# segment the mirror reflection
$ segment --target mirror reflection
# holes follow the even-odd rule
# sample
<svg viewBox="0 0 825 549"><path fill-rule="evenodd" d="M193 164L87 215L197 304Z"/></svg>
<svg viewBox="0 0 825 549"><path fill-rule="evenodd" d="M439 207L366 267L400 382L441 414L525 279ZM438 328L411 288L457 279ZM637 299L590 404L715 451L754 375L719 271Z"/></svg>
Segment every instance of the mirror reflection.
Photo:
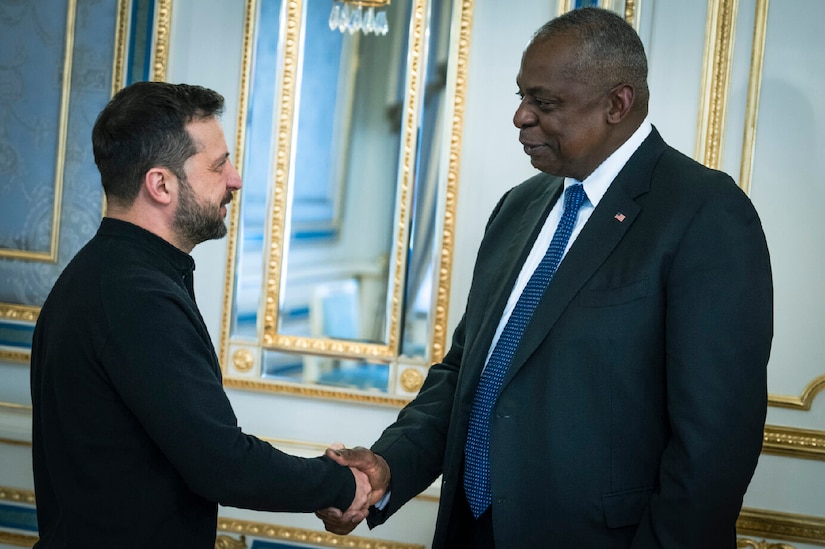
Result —
<svg viewBox="0 0 825 549"><path fill-rule="evenodd" d="M229 328L231 342L260 346L260 375L267 379L388 392L391 367L401 355L407 362L429 363L440 237L441 196L449 141L446 96L452 2L435 2L431 8L424 0L394 0L385 8L389 31L386 35L331 29L330 2L305 2L293 13L279 0L259 0L254 7L250 59L241 166L244 180L237 217L232 305ZM294 21L300 21L300 45L294 68L288 50Z"/></svg>

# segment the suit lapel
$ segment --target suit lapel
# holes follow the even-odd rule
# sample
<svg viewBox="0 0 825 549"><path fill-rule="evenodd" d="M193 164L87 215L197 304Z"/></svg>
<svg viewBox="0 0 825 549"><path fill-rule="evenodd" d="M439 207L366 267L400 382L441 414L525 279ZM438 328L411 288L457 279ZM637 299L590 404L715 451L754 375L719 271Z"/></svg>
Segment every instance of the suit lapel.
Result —
<svg viewBox="0 0 825 549"><path fill-rule="evenodd" d="M543 189L523 210L510 237L510 245L496 262L504 267L511 266L506 279L498 278L494 281L485 281L487 298L480 310L468 311L468 314L483 314L483 318L476 333L468 332L465 341L467 353L462 360L462 371L465 382L460 386L461 397L472 399L479 378L483 369L492 339L521 268L550 211L561 195L563 188L563 179L542 175L544 182Z"/></svg>
<svg viewBox="0 0 825 549"><path fill-rule="evenodd" d="M545 338L578 292L604 262L633 224L641 210L636 200L638 196L648 191L654 166L666 146L654 128L648 137L631 157L612 183L562 261L554 277L538 305L517 349L504 380L504 387Z"/></svg>

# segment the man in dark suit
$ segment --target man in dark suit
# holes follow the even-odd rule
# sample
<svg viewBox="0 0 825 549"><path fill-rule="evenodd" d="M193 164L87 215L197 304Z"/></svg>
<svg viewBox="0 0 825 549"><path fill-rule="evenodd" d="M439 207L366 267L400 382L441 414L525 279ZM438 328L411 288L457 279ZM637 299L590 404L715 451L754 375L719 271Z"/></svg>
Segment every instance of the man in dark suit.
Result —
<svg viewBox="0 0 825 549"><path fill-rule="evenodd" d="M371 448L329 451L340 463L392 472L388 495L368 516L370 526L378 525L442 474L441 497L433 547L562 548L735 548L735 523L760 453L766 410L766 369L772 336L772 283L768 252L760 221L749 199L726 174L706 168L668 146L648 121L647 63L642 44L632 27L610 11L585 7L543 25L525 50L517 80L521 101L513 118L526 154L542 173L505 193L489 219L476 261L465 313L454 334L452 346L440 364L433 365L421 391ZM521 314L521 296L530 292L531 276L566 218L561 194L582 184L586 198L569 222L572 226L563 259L515 341L511 321ZM347 515L328 510L319 513L329 529L344 534L354 526ZM512 348L490 399L487 380L506 346Z"/></svg>

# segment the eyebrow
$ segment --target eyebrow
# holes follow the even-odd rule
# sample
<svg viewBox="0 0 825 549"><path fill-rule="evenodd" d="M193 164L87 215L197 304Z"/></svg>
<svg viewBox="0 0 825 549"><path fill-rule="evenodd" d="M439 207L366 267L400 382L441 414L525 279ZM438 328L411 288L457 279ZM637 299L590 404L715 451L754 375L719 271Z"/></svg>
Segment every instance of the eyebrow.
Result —
<svg viewBox="0 0 825 549"><path fill-rule="evenodd" d="M217 159L216 160L216 161L211 164L210 168L212 169L216 169L222 165L230 156L230 152L226 152Z"/></svg>

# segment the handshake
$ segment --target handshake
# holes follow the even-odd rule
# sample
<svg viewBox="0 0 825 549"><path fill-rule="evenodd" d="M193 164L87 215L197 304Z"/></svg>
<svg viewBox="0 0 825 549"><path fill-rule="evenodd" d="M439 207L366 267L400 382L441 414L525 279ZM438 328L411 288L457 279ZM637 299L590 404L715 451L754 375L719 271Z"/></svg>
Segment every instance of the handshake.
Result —
<svg viewBox="0 0 825 549"><path fill-rule="evenodd" d="M366 518L369 513L369 508L379 502L386 494L390 481L390 472L389 467L384 459L367 448L359 447L348 449L343 444L335 443L326 450L325 455L340 465L349 467L355 477L356 483L356 490L354 499L350 507L345 512L332 507L316 511L316 515L323 521L327 531L341 535L349 534L356 526Z"/></svg>

